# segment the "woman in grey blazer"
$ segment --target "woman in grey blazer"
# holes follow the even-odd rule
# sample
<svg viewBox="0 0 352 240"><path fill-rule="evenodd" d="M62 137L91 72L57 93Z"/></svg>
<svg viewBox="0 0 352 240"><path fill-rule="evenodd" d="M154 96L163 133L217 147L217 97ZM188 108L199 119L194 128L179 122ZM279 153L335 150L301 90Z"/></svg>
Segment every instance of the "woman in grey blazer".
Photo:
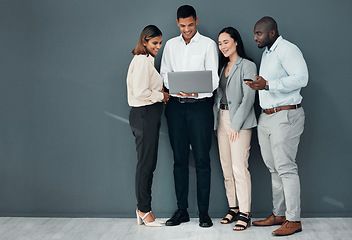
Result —
<svg viewBox="0 0 352 240"><path fill-rule="evenodd" d="M237 220L234 230L239 231L244 230L250 226L251 185L250 174L248 170L248 162L252 129L257 126L257 122L253 106L255 97L255 91L252 91L244 82L245 79L250 80L255 80L254 74L257 73L256 65L246 56L242 40L237 30L231 27L226 27L219 33L218 42L221 53L220 58L220 84L215 94L214 115L215 130L217 134L218 140L220 159L224 176L224 180L229 207L230 208L226 216L222 219L221 223L226 224Z"/></svg>

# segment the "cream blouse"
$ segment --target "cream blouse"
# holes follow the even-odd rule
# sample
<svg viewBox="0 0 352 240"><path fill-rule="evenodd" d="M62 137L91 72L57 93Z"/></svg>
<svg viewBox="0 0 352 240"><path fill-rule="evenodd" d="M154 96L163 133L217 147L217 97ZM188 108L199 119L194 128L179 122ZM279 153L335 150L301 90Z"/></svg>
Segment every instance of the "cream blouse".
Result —
<svg viewBox="0 0 352 240"><path fill-rule="evenodd" d="M154 66L154 57L143 55L135 55L131 62L128 70L127 79L128 103L130 106L135 107L150 105L156 102L161 102L164 97L163 93L161 91L163 88L163 81L160 75L157 71Z"/></svg>

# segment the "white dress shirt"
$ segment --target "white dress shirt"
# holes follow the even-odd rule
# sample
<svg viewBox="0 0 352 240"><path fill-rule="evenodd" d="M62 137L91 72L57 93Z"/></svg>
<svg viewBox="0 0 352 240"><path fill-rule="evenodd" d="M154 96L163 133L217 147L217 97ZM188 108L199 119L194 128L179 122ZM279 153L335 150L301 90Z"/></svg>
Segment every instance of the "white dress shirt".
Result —
<svg viewBox="0 0 352 240"><path fill-rule="evenodd" d="M212 70L213 91L218 88L219 82L219 78L217 73L218 69L218 50L216 43L211 39L202 35L198 31L191 40L189 44L186 43L181 35L168 40L165 46L162 57L160 73L163 78L165 87L169 89L167 73L177 71L191 71ZM197 99L199 99L212 96L212 93L199 93Z"/></svg>
<svg viewBox="0 0 352 240"><path fill-rule="evenodd" d="M267 47L263 53L260 68L259 75L269 82L269 90L263 90L259 91L260 105L263 109L268 109L281 106L301 104L302 98L300 92L301 88L306 86L308 82L308 71L306 63L301 52L297 46L279 36L269 50Z"/></svg>

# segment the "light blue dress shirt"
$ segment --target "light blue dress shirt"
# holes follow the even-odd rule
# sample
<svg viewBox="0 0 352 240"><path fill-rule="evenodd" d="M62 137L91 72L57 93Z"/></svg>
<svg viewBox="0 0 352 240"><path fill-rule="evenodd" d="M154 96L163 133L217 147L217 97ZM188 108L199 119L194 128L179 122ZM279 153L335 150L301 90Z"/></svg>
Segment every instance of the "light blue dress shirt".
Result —
<svg viewBox="0 0 352 240"><path fill-rule="evenodd" d="M259 75L269 82L269 90L260 90L259 92L260 104L261 108L266 109L282 106L300 104L302 100L300 93L301 88L306 86L308 82L308 71L306 63L301 52L297 46L279 36L270 49L266 48L263 53L260 68Z"/></svg>

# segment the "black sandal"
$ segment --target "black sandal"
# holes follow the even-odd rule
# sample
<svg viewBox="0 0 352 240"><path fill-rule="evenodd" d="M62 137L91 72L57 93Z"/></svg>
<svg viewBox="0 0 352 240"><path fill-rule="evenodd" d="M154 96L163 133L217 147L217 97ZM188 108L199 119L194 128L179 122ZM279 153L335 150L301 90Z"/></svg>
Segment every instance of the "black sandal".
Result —
<svg viewBox="0 0 352 240"><path fill-rule="evenodd" d="M246 227L250 227L251 221L251 216L252 218L251 214L248 214L240 212L239 213L238 221L242 221L248 224L245 225L247 226L245 226L241 224L236 224L235 227L239 227L243 229L235 229L235 228L232 230L237 231L242 231L246 229L248 228Z"/></svg>
<svg viewBox="0 0 352 240"><path fill-rule="evenodd" d="M226 217L226 216L222 219L221 224L228 224L233 222L237 220L239 216L239 212L240 214L239 210L237 213L235 211L231 211L237 209L237 210L240 208L238 207L230 207L229 212L228 210L227 215L231 215L233 217L230 219ZM225 221L227 222L222 222Z"/></svg>

